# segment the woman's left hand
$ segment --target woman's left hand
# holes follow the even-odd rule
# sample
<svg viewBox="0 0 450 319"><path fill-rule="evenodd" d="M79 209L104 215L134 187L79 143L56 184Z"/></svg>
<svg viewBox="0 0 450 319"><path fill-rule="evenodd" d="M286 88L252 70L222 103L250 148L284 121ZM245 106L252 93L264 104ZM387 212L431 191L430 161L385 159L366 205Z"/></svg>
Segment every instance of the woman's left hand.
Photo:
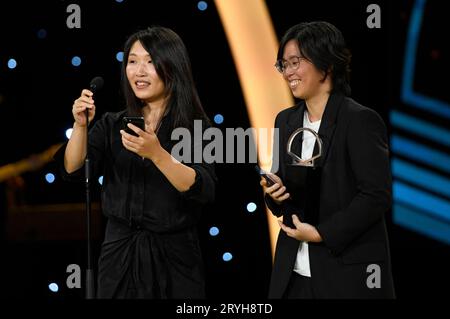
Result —
<svg viewBox="0 0 450 319"><path fill-rule="evenodd" d="M301 222L297 216L293 213L292 220L295 228L287 227L282 221L278 220L278 222L281 228L288 236L296 239L300 241L313 242L321 242L322 238L316 228L310 224Z"/></svg>
<svg viewBox="0 0 450 319"><path fill-rule="evenodd" d="M136 133L138 137L129 134L123 130L119 130L122 136L122 143L125 148L130 151L135 153L140 156L148 159L153 160L157 153L162 149L156 134L152 131L144 131L129 122L128 127Z"/></svg>

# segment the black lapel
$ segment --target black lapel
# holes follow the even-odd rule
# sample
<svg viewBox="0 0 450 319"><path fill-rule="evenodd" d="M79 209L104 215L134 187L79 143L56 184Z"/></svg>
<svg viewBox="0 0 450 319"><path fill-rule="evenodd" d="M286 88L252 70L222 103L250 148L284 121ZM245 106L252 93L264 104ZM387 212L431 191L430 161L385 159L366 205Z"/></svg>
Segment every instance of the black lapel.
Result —
<svg viewBox="0 0 450 319"><path fill-rule="evenodd" d="M297 104L297 107L293 109L291 114L288 115L287 120L286 143L286 145L282 145L281 147L284 147L284 151L285 151L287 155L287 145L288 140L292 133L299 128L303 127L303 119L305 108L305 104L303 100ZM295 138L292 144L291 148L291 152L301 157L302 147L303 133L299 133ZM288 154L288 161L291 162L292 160Z"/></svg>
<svg viewBox="0 0 450 319"><path fill-rule="evenodd" d="M332 93L329 98L326 105L322 118L321 123L318 134L321 139L323 144L322 151L322 156L316 161L315 166L323 167L327 157L329 147L331 143L333 135L335 130L337 117L339 109L344 97L341 93ZM318 154L318 143L316 142L313 154Z"/></svg>

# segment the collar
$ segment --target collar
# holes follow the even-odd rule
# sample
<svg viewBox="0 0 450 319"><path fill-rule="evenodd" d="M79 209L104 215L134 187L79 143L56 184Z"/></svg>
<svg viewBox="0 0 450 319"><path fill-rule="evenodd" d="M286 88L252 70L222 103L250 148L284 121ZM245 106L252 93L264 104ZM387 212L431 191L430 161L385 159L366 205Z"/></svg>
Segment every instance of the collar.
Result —
<svg viewBox="0 0 450 319"><path fill-rule="evenodd" d="M322 141L323 145L321 159L320 157L315 164L322 167L327 157L329 147L333 136L340 107L344 99L343 93L333 92L329 96L321 121L318 134ZM306 104L304 100L301 100L292 111L287 120L287 138L298 128L303 126L303 120L306 109ZM297 154L301 154L302 147L302 143L296 143L294 142L291 150ZM316 143L313 154L318 153L318 144ZM303 134L299 134L301 138ZM302 138L298 140L302 142Z"/></svg>

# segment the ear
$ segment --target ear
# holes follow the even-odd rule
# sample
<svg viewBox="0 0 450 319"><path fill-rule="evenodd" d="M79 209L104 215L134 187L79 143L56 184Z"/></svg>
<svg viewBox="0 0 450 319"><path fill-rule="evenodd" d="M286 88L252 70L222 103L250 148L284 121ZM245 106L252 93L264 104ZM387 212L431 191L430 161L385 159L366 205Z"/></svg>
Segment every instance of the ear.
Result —
<svg viewBox="0 0 450 319"><path fill-rule="evenodd" d="M323 77L321 80L322 83L324 83L327 79L330 75L331 77L332 71L332 66L330 66L330 68L325 72L326 71L322 71Z"/></svg>

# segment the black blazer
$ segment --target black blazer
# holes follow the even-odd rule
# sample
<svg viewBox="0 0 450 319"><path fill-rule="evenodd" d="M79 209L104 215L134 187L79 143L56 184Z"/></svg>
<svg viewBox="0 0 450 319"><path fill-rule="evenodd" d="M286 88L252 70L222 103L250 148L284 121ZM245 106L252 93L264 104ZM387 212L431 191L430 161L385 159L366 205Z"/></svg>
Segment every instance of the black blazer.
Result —
<svg viewBox="0 0 450 319"><path fill-rule="evenodd" d="M337 93L332 93L326 106L318 134L323 142L323 152L316 169L293 167L286 148L288 138L297 128L302 127L305 105L304 101L279 113L274 126L279 129L279 156L274 152L274 162L278 157L279 167L277 174L283 181L291 194L292 199L279 206L266 194L266 204L276 216L282 216L285 223L292 227L292 214L297 214L301 220L315 225L324 240L320 243L309 243L309 253L313 293L319 298L395 298L391 271L389 247L384 215L391 209L391 177L386 127L380 116L374 111L357 103L352 99ZM268 298L282 298L292 274L300 242L280 231L278 238ZM380 288L368 288L367 281L373 282L373 277L369 278L374 271L367 267L372 264L379 265ZM292 150L297 154L301 154L301 138L294 140Z"/></svg>

